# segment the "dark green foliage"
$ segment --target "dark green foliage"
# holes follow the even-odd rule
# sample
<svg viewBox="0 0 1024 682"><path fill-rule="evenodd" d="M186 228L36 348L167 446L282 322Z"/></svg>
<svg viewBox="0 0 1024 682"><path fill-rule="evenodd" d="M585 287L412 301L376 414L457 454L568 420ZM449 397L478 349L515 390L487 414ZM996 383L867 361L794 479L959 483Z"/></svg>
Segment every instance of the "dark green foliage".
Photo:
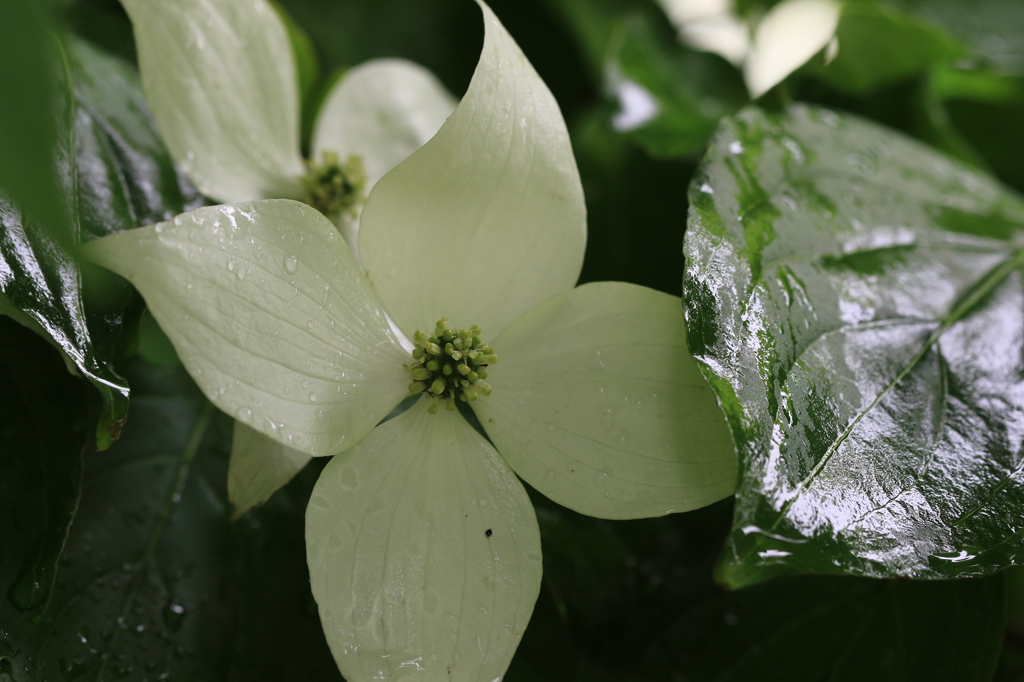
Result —
<svg viewBox="0 0 1024 682"><path fill-rule="evenodd" d="M741 466L736 516L718 575L729 585L740 586L791 573L843 573L881 577L941 578L986 575L1016 562L1021 543L1015 512L1024 502L1015 480L1021 465L1015 433L1024 379L1024 292L1021 279L1024 200L993 181L916 143L863 121L800 105L777 117L752 109L723 124L691 189L691 225L686 237L688 309L691 348L720 397L739 446Z"/></svg>

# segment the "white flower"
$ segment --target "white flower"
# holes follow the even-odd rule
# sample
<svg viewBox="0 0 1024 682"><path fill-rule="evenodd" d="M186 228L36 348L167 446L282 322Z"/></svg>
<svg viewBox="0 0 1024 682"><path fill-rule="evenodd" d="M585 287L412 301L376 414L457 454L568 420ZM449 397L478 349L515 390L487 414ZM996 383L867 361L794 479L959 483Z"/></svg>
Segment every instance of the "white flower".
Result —
<svg viewBox="0 0 1024 682"><path fill-rule="evenodd" d="M175 162L203 194L223 203L268 198L307 199L303 179L309 172L300 152L300 111L298 71L287 28L275 9L265 0L121 0L133 23L143 89L161 134ZM398 59L376 59L348 70L333 86L316 116L311 143L312 163L319 163L328 152L342 159L355 154L365 165L368 191L383 175L432 137L455 108L455 101L430 72L413 63ZM358 222L343 214L333 216L351 248L355 250Z"/></svg>
<svg viewBox="0 0 1024 682"><path fill-rule="evenodd" d="M783 80L820 51L828 47L831 57L838 48L834 38L842 6L835 0L784 0L767 11L758 22L748 22L736 14L731 0L661 0L664 9L677 28L682 40L698 49L716 53L743 69L745 81L752 98L756 99Z"/></svg>
<svg viewBox="0 0 1024 682"><path fill-rule="evenodd" d="M312 584L328 642L343 674L351 682L379 679L480 682L501 679L528 622L541 580L540 538L531 502L513 471L546 496L577 511L607 518L640 518L701 507L732 493L736 464L730 436L711 392L687 352L680 299L627 283L596 283L573 288L581 268L586 236L584 198L566 129L555 100L496 17L483 3L486 31L483 55L465 98L433 139L379 181L362 212L360 238L365 276L332 225L314 210L291 200L267 200L199 209L161 224L87 243L87 256L133 281L204 393L221 408L273 440L310 455L334 455L314 489L307 513L307 548ZM427 337L443 317L457 330L479 325L490 346L475 361L486 366L488 387L466 374L464 392L490 443L456 411L429 412L433 401L426 396L401 415L378 424L409 392L412 379L429 382L390 326L385 310L402 332L442 359L458 362L455 342L445 353Z"/></svg>
<svg viewBox="0 0 1024 682"><path fill-rule="evenodd" d="M133 24L145 94L163 138L176 163L204 194L224 203L273 198L309 199L302 181L309 171L300 154L298 71L286 24L267 0L122 0ZM341 162L354 154L365 166L364 186L354 191L364 197L381 177L432 137L455 108L456 102L431 73L416 64L401 59L377 59L347 70L325 96L314 123L311 147L314 162L334 153ZM236 423L228 481L229 496L238 515L264 501L309 462L310 456ZM337 211L332 217L358 263L358 203L353 211Z"/></svg>

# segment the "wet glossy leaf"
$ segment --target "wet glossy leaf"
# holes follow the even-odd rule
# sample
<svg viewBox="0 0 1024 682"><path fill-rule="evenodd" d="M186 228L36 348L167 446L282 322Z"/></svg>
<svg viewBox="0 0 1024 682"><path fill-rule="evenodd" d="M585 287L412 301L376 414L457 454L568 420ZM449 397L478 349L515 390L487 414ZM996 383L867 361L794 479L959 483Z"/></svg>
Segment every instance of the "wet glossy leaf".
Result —
<svg viewBox="0 0 1024 682"><path fill-rule="evenodd" d="M87 457L81 503L70 533L50 606L42 619L3 619L0 658L6 657L13 680L110 679L265 680L296 679L339 680L324 639L309 591L302 534L305 503L317 471L280 493L241 523L231 525L224 481L233 422L207 403L179 366L149 367L136 364L130 376L135 390L131 408L132 426L110 450Z"/></svg>
<svg viewBox="0 0 1024 682"><path fill-rule="evenodd" d="M690 610L671 628L648 656L646 668L656 670L670 669L681 678L711 682L745 682L749 680L828 680L832 682L861 682L865 680L897 680L921 682L944 680L979 682L991 681L1001 647L1005 617L1004 577L998 576L976 580L931 582L804 576L733 592L720 592Z"/></svg>
<svg viewBox="0 0 1024 682"><path fill-rule="evenodd" d="M111 361L134 343L132 322L141 310L140 300L128 286L103 273L81 270L68 248L90 237L115 232L166 218L197 202L195 191L177 174L152 125L134 72L124 64L78 41L69 40L66 45L67 70L63 72L64 99L55 115L62 126L56 148L52 150L52 168L60 180L64 196L60 206L68 232L63 234L25 215L20 205L0 196L0 290L14 306L38 322L101 393L105 406L97 428L97 446L102 450L117 438L126 413L128 386L112 367Z"/></svg>
<svg viewBox="0 0 1024 682"><path fill-rule="evenodd" d="M691 189L691 217L685 243L690 344L729 417L741 457L735 520L719 570L720 580L737 587L783 574L806 572L933 578L984 575L1016 562L1021 543L1016 511L1024 501L1024 491L1016 482L1022 467L1018 433L1024 411L1024 251L1024 201L990 179L889 130L820 109L798 107L774 117L752 109L723 124Z"/></svg>
<svg viewBox="0 0 1024 682"><path fill-rule="evenodd" d="M0 556L0 622L6 626L40 616L46 608L57 572L57 566L80 495L83 463L81 454L90 444L87 384L68 373L57 351L31 331L7 318L0 318L0 385L3 389L0 393L0 537L4 538ZM3 641L0 637L0 658L4 656Z"/></svg>

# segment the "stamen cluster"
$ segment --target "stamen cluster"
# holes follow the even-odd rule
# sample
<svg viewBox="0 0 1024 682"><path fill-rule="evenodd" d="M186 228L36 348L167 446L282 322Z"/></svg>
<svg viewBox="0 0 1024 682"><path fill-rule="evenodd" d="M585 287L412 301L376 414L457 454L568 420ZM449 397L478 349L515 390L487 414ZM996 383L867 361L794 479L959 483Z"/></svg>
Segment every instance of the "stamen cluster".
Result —
<svg viewBox="0 0 1024 682"><path fill-rule="evenodd" d="M466 330L455 330L447 328L447 317L437 322L433 337L419 330L414 335L413 341L416 347L411 354L415 362L406 368L412 373L413 382L408 386L411 393L427 392L431 398L431 403L428 407L429 413L436 413L441 400L445 399L447 411L456 410L456 399L470 403L482 396L487 397L493 389L485 380L488 375L486 367L497 362L497 358L490 346L483 343L480 338L480 328L475 325Z"/></svg>
<svg viewBox="0 0 1024 682"><path fill-rule="evenodd" d="M367 177L362 158L357 155L349 155L345 161L341 162L337 154L329 151L324 151L320 161L312 160L304 161L308 172L301 179L305 194L305 202L318 210L332 220L345 213L355 218L366 197L365 192Z"/></svg>

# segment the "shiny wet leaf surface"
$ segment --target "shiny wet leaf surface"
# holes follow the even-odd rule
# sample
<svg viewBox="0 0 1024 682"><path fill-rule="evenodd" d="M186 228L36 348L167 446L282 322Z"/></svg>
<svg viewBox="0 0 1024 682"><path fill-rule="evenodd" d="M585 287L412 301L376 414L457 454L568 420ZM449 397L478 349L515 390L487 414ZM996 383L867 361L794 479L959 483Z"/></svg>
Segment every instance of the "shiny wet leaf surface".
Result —
<svg viewBox="0 0 1024 682"><path fill-rule="evenodd" d="M741 454L738 501L732 530L717 572L721 580L735 587L794 572L937 578L986 575L1016 562L1021 540L1016 510L1024 499L1019 483L1024 402L1024 293L1020 268L1024 260L1024 201L992 180L880 127L824 110L796 107L777 117L751 109L724 123L691 187L691 217L685 245L690 344L728 415Z"/></svg>
<svg viewBox="0 0 1024 682"><path fill-rule="evenodd" d="M135 390L130 413L133 426L109 451L89 454L81 473L81 499L59 562L54 555L44 577L57 578L47 607L19 603L20 576L11 571L24 563L5 551L0 581L6 599L0 605L0 679L21 682L45 680L223 680L340 679L323 637L309 588L302 531L306 500L317 472L301 476L260 509L232 524L224 485L233 422L210 406L179 366L150 366L136 362L125 369ZM22 537L26 555L37 546L46 548L54 531L42 524L42 494L61 471L76 470L52 464L80 453L81 443L60 449L51 446L60 434L40 433L35 421L12 423L6 412L0 427L6 435L24 428L48 449L46 482L31 465L42 453L29 450L12 458L5 439L2 459L4 492L0 515L5 537ZM54 381L67 376L54 352L41 340L18 329L56 361ZM18 512L24 498L37 505L33 516ZM11 498L10 490L16 483L27 494Z"/></svg>
<svg viewBox="0 0 1024 682"><path fill-rule="evenodd" d="M61 224L44 224L25 211L17 197L0 192L0 291L14 308L25 313L62 348L78 371L87 376L104 398L105 407L97 428L97 447L106 448L119 436L127 409L128 385L113 367L113 361L132 345L142 302L129 285L95 269L82 270L74 255L75 246L87 239L165 219L201 202L194 189L178 174L157 135L132 68L79 40L69 38L64 45L65 69L61 71L61 101L55 115L59 132L55 146L49 150L51 169L59 181L65 199L58 208Z"/></svg>

